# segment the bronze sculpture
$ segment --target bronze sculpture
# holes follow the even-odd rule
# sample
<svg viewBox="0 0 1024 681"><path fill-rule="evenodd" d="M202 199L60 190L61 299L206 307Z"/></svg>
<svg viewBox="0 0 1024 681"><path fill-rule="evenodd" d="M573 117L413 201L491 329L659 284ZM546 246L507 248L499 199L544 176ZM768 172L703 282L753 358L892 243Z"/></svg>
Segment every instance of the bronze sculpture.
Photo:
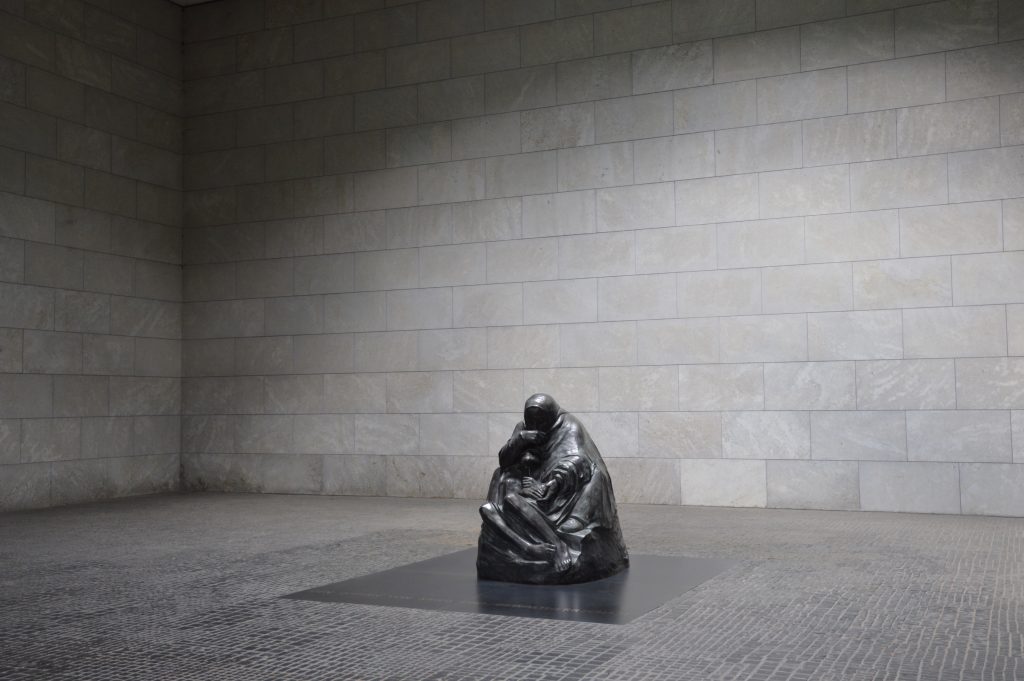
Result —
<svg viewBox="0 0 1024 681"><path fill-rule="evenodd" d="M511 437L499 452L499 466L492 477L486 502L480 509L483 522L478 546L477 577L491 580L537 584L565 584L590 581L613 575L628 567L629 561L618 520L611 479L598 449L584 427L575 416L561 409L551 395L535 394L526 401L523 420L516 425Z"/></svg>

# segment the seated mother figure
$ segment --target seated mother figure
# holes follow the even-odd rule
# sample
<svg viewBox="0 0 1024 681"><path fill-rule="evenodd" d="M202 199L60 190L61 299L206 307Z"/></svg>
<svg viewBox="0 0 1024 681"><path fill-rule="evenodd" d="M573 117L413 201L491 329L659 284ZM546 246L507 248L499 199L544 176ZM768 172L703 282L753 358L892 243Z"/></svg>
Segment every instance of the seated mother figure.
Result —
<svg viewBox="0 0 1024 681"><path fill-rule="evenodd" d="M610 576L628 567L628 555L619 526L611 480L598 449L579 420L561 408L551 396L537 393L526 401L523 421L517 424L509 440L499 451L499 465L489 486L487 501L480 509L483 522L479 543L477 566L479 578L505 581L546 584L583 582Z"/></svg>

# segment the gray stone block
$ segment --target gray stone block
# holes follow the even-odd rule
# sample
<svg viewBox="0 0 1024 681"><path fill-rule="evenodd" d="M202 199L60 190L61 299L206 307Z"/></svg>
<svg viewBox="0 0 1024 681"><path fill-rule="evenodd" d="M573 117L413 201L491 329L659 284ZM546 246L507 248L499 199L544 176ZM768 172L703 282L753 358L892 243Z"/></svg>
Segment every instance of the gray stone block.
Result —
<svg viewBox="0 0 1024 681"><path fill-rule="evenodd" d="M650 3L626 9L598 13L593 16L593 41L595 54L605 54L633 50L670 44L673 40L672 33L672 10L670 2L669 1Z"/></svg>
<svg viewBox="0 0 1024 681"><path fill-rule="evenodd" d="M847 69L848 89L848 107L850 113L935 103L946 100L946 72L944 55L936 54L884 61L852 66Z"/></svg>
<svg viewBox="0 0 1024 681"><path fill-rule="evenodd" d="M959 465L962 512L981 515L994 515L1019 516L1023 511L1018 488L1022 479L1022 465L969 463Z"/></svg>
<svg viewBox="0 0 1024 681"><path fill-rule="evenodd" d="M524 67L592 56L594 47L594 23L591 17L584 16L534 24L527 26L521 30L522 40L522 60Z"/></svg>
<svg viewBox="0 0 1024 681"><path fill-rule="evenodd" d="M416 195L420 204L469 201L485 198L485 163L483 159L459 161L423 167L416 169Z"/></svg>
<svg viewBox="0 0 1024 681"><path fill-rule="evenodd" d="M450 56L451 52L450 41L440 40L437 41L390 48L387 52L387 60L386 83L391 87L444 79L452 75L451 71Z"/></svg>
<svg viewBox="0 0 1024 681"><path fill-rule="evenodd" d="M853 362L825 362L817 361L802 363L797 362L765 364L764 371L765 409L775 410L798 409L803 410L850 410L856 408L855 366Z"/></svg>
<svg viewBox="0 0 1024 681"><path fill-rule="evenodd" d="M633 94L639 94L661 91L674 90L710 84L713 80L713 73L711 41L700 42L649 49L633 53Z"/></svg>
<svg viewBox="0 0 1024 681"><path fill-rule="evenodd" d="M906 416L901 412L887 411L811 412L811 440L812 458L854 461L905 461L907 457Z"/></svg>
<svg viewBox="0 0 1024 681"><path fill-rule="evenodd" d="M761 0L757 3L756 14L756 24L759 31L784 26L824 20L842 16L845 12L844 2L840 0Z"/></svg>
<svg viewBox="0 0 1024 681"><path fill-rule="evenodd" d="M540 194L555 191L557 187L556 151L539 151L534 153L485 158L485 196L491 198Z"/></svg>
<svg viewBox="0 0 1024 681"><path fill-rule="evenodd" d="M981 0L965 4L947 0L926 8L922 6L901 8L895 11L895 28L896 56L902 56L951 50L996 42L998 6L997 0Z"/></svg>
<svg viewBox="0 0 1024 681"><path fill-rule="evenodd" d="M692 317L757 314L761 313L761 278L758 270L711 271L683 273L677 274L677 296L678 312L681 317Z"/></svg>
<svg viewBox="0 0 1024 681"><path fill-rule="evenodd" d="M914 360L887 360L856 362L857 388L857 404L859 409L953 409L958 406L953 359L918 359Z"/></svg>
<svg viewBox="0 0 1024 681"><path fill-rule="evenodd" d="M841 461L767 461L767 507L779 508L846 510L858 510L860 505L859 490L859 470L857 462Z"/></svg>
<svg viewBox="0 0 1024 681"><path fill-rule="evenodd" d="M386 456L377 456L354 455L350 456L323 456L323 493L328 494L382 496L386 495Z"/></svg>
<svg viewBox="0 0 1024 681"><path fill-rule="evenodd" d="M486 369L486 329L482 328L463 329L420 331L418 340L419 352L418 368L425 371L460 370Z"/></svg>
<svg viewBox="0 0 1024 681"><path fill-rule="evenodd" d="M523 324L524 320L524 285L516 283L457 287L453 291L453 325L457 327L479 327ZM425 337L421 333L420 340L422 353Z"/></svg>
<svg viewBox="0 0 1024 681"><path fill-rule="evenodd" d="M485 113L484 88L485 80L483 76L469 76L466 77L421 84L417 87L418 111L417 120L425 122L476 116Z"/></svg>
<svg viewBox="0 0 1024 681"><path fill-rule="evenodd" d="M801 25L801 63L803 70L819 69L892 59L894 55L893 15L887 11L828 21ZM898 56L906 56L906 52Z"/></svg>
<svg viewBox="0 0 1024 681"><path fill-rule="evenodd" d="M798 28L784 28L771 31L764 31L732 37L719 38L714 44L714 66L716 82L736 81L795 72L800 71L800 34Z"/></svg>
<svg viewBox="0 0 1024 681"><path fill-rule="evenodd" d="M679 472L680 462L654 459L618 459L610 458L606 461L610 474L616 481L616 498L626 503L668 504L673 505L678 504L680 499Z"/></svg>
<svg viewBox="0 0 1024 681"><path fill-rule="evenodd" d="M847 70L843 67L761 79L757 81L757 115L759 123L770 123L843 114L847 113Z"/></svg>
<svg viewBox="0 0 1024 681"><path fill-rule="evenodd" d="M458 37L451 40L451 75L455 77L505 70L520 67L520 45L519 30L509 29ZM489 24L488 28L494 27Z"/></svg>
<svg viewBox="0 0 1024 681"><path fill-rule="evenodd" d="M895 462L861 462L860 467L860 489L861 509L871 511L889 511L923 513L961 513L960 482L956 464L915 462L911 463Z"/></svg>
<svg viewBox="0 0 1024 681"><path fill-rule="evenodd" d="M754 461L703 459L677 461L681 473L682 505L746 507L763 507L767 504L766 461Z"/></svg>
<svg viewBox="0 0 1024 681"><path fill-rule="evenodd" d="M892 110L823 118L803 121L803 160L806 165L821 165L892 158L897 157L897 115Z"/></svg>
<svg viewBox="0 0 1024 681"><path fill-rule="evenodd" d="M488 114L549 106L556 104L556 67L551 65L486 74L485 82L485 108Z"/></svg>
<svg viewBox="0 0 1024 681"><path fill-rule="evenodd" d="M1024 385L1020 379L1024 374L1024 358L1001 358L956 359L957 370L956 381L956 407L962 409L1024 409Z"/></svg>
<svg viewBox="0 0 1024 681"><path fill-rule="evenodd" d="M808 350L810 360L822 360L901 359L903 354L902 317L898 310L882 310L873 312L844 312L813 314L808 316Z"/></svg>
<svg viewBox="0 0 1024 681"><path fill-rule="evenodd" d="M755 27L755 1L749 0L673 0L672 10L673 36L675 42L684 42L753 31Z"/></svg>
<svg viewBox="0 0 1024 681"><path fill-rule="evenodd" d="M616 54L587 59L557 63L557 103L562 104L626 96L631 93L631 63L629 54Z"/></svg>

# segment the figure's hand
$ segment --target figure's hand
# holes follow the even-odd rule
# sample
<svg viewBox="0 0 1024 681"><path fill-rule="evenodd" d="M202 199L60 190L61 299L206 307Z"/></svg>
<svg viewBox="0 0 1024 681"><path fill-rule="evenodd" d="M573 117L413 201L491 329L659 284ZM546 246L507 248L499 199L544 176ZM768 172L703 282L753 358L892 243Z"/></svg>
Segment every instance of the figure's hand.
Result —
<svg viewBox="0 0 1024 681"><path fill-rule="evenodd" d="M521 430L519 433L519 437L524 443L531 444L536 444L542 442L544 434L536 430Z"/></svg>
<svg viewBox="0 0 1024 681"><path fill-rule="evenodd" d="M524 488L530 488L539 485L538 481L537 481L531 477L524 477L522 480L522 484Z"/></svg>
<svg viewBox="0 0 1024 681"><path fill-rule="evenodd" d="M538 501L543 499L547 491L547 486L539 484L534 484L526 487L524 479L524 488L522 491L523 495Z"/></svg>

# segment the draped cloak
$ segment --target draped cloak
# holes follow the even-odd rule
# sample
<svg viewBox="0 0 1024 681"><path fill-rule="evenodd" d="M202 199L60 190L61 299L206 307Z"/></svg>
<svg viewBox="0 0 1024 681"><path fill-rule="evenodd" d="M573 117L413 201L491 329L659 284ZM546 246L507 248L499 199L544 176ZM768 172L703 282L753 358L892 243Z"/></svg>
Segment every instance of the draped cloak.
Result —
<svg viewBox="0 0 1024 681"><path fill-rule="evenodd" d="M542 443L524 444L518 435L527 425L519 421L509 440L499 453L500 466L493 474L487 497L510 529L532 545L546 541L505 502L506 495L520 493L523 477L531 477L542 483L557 481L555 493L539 501L524 497L543 514L551 527L567 545L573 560L573 567L565 573L554 573L551 560L525 555L510 541L485 522L481 532L477 563L479 576L486 579L535 583L569 583L594 580L617 573L628 565L628 556L619 525L611 479L598 449L585 428L573 415L560 409L549 397L557 416ZM520 462L527 452L537 460L530 468Z"/></svg>

